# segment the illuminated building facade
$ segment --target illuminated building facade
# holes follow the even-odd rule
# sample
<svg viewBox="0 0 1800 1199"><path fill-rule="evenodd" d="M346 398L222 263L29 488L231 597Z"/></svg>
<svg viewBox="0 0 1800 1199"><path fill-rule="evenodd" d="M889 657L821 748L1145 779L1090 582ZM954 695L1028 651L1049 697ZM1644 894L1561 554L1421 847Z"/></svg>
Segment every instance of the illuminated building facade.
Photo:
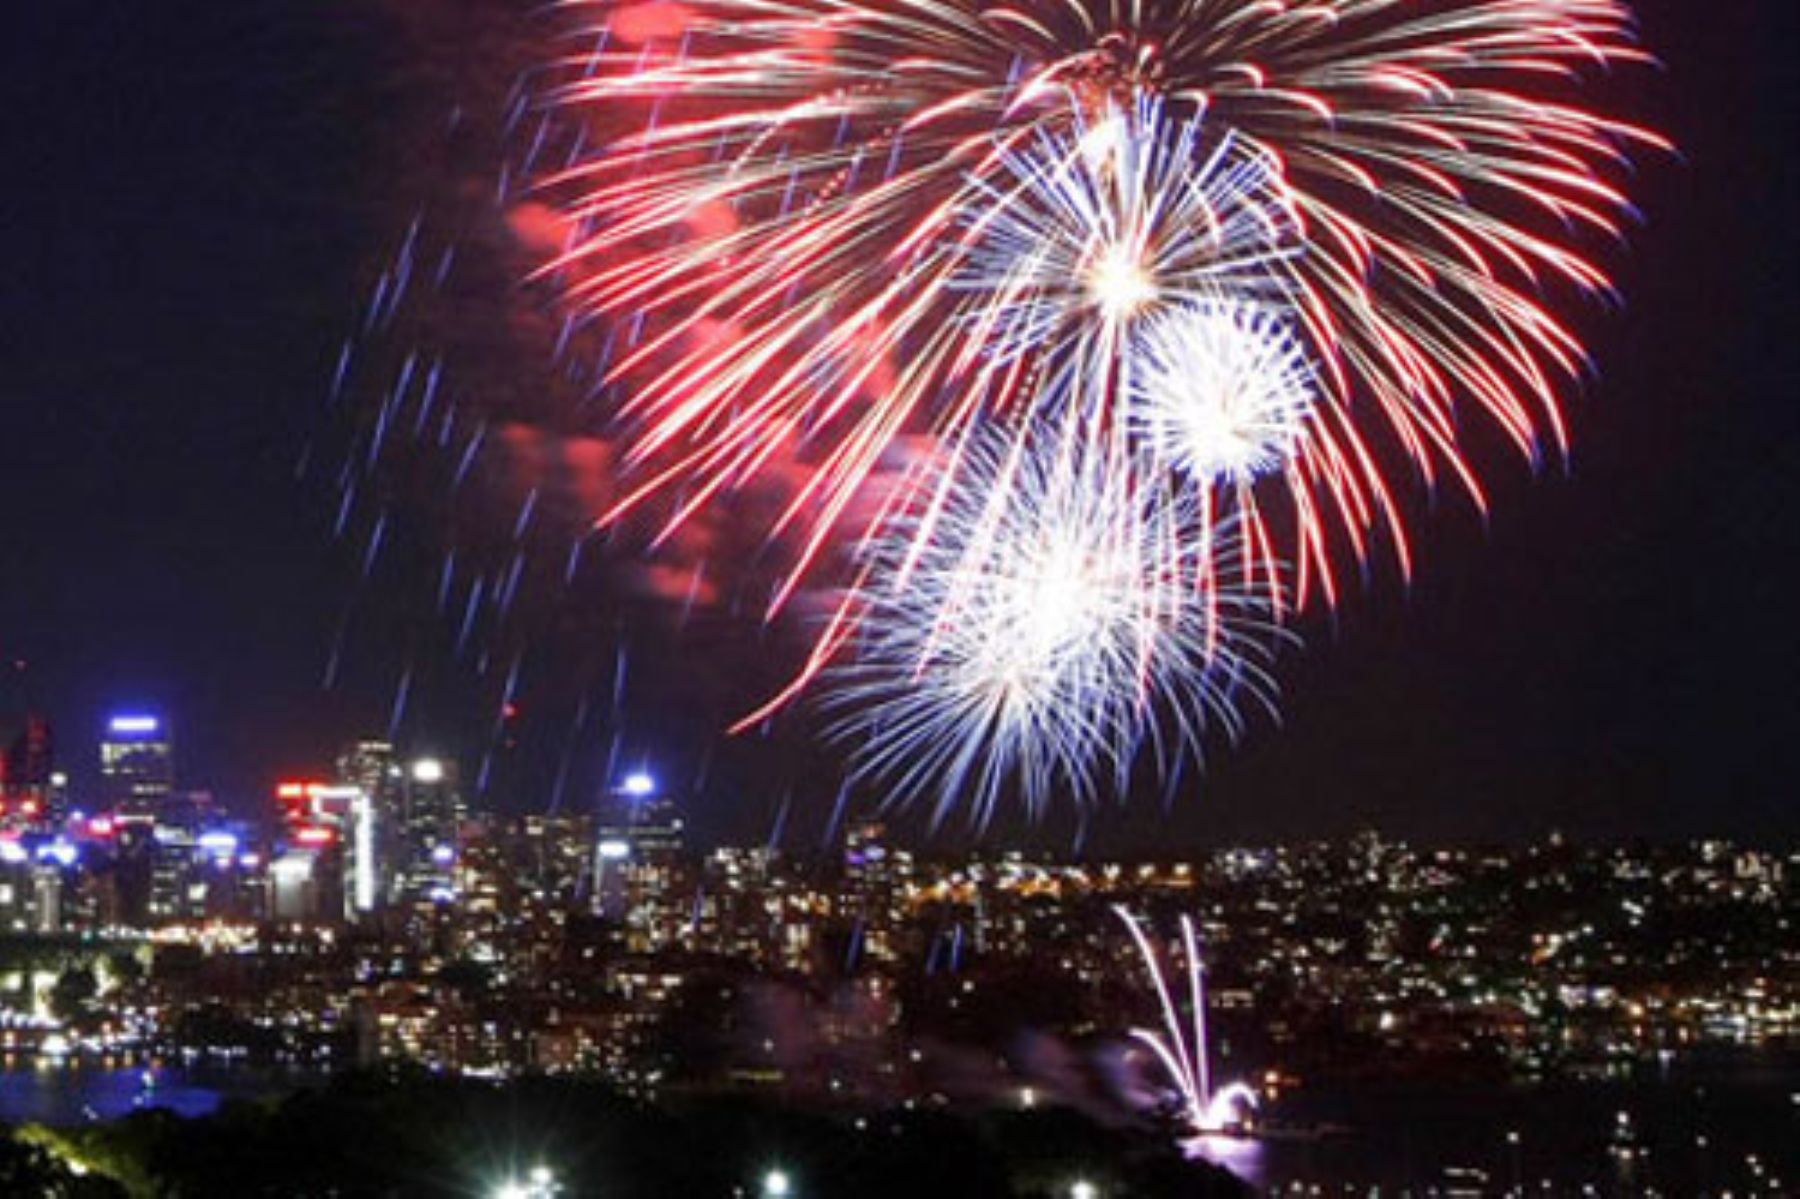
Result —
<svg viewBox="0 0 1800 1199"><path fill-rule="evenodd" d="M914 880L914 865L911 853L888 842L885 827L878 821L863 821L851 826L846 833L843 884L836 899L844 916L852 921L853 951L857 956L889 961L898 955L894 939L905 917L903 900Z"/></svg>
<svg viewBox="0 0 1800 1199"><path fill-rule="evenodd" d="M389 830L380 839L387 858L385 876L391 880L389 895L396 904L413 905L445 902L456 896L456 867L460 852L462 827L468 815L460 790L457 766L453 761L424 757L412 761L404 767L400 786L381 796L374 817Z"/></svg>
<svg viewBox="0 0 1800 1199"><path fill-rule="evenodd" d="M197 919L205 916L207 887L201 859L200 841L211 806L208 795L178 795L163 796L152 814L149 840L141 846L149 865L147 913L152 923Z"/></svg>
<svg viewBox="0 0 1800 1199"><path fill-rule="evenodd" d="M626 926L629 945L641 951L668 946L687 922L687 913L677 898L685 853L685 823L675 802L648 772L632 772L605 797L597 824L594 865L594 912Z"/></svg>
<svg viewBox="0 0 1800 1199"><path fill-rule="evenodd" d="M53 738L49 722L37 715L0 718L0 819L10 824L28 825L53 819L56 799L63 789L57 786L58 775L53 772Z"/></svg>
<svg viewBox="0 0 1800 1199"><path fill-rule="evenodd" d="M117 809L129 819L151 822L157 804L173 792L175 775L172 739L165 719L151 714L123 714L110 717L100 748L102 806Z"/></svg>

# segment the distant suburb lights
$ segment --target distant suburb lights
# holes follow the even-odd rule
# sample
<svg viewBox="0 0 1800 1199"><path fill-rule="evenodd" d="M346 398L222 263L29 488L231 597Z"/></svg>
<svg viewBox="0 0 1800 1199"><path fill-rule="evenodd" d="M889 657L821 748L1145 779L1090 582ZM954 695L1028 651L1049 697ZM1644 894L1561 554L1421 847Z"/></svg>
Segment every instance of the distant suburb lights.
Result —
<svg viewBox="0 0 1800 1199"><path fill-rule="evenodd" d="M1342 578L1381 558L1411 568L1401 488L1451 489L1485 505L1470 446L1499 441L1533 463L1566 450L1561 395L1587 360L1555 309L1611 292L1593 252L1618 242L1635 213L1623 187L1634 153L1668 146L1657 134L1580 106L1588 79L1649 61L1619 0L1076 0L987 7L964 0L696 0L623 5L572 0L581 36L544 74L552 108L580 129L582 152L535 183L564 220L540 271L571 310L613 332L605 379L622 480L600 523L640 513L666 536L698 517L756 525L785 564L762 609L815 632L793 681L737 726L751 727L805 697L878 795L979 824L1014 802L1031 814L1128 790L1139 770L1169 781L1211 736L1236 737L1245 707L1273 705L1270 661L1299 613L1337 602Z"/></svg>

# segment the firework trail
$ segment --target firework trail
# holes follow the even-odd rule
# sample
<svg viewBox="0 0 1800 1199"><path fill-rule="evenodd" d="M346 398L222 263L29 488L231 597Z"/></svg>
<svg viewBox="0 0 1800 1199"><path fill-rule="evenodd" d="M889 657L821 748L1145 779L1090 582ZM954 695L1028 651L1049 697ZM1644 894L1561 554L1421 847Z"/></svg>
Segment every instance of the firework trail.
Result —
<svg viewBox="0 0 1800 1199"><path fill-rule="evenodd" d="M671 601L710 599L702 564L709 530L697 524L655 564L622 567L592 523L612 500L615 448L597 430L594 361L601 336L561 309L547 290L520 286L559 228L529 196L530 178L567 158L572 134L532 104L531 72L546 54L544 22L513 0L454 6L386 5L384 27L407 67L385 79L396 116L384 132L382 217L397 227L386 256L368 268L369 287L332 370L328 409L300 470L334 494L333 533L353 549L355 573L327 662L325 682L351 693L390 690L391 702L363 717L403 742L443 739L483 747L468 774L485 795L524 795L552 806L605 786L606 748L646 737L626 712L646 688L624 695L626 624L664 626Z"/></svg>
<svg viewBox="0 0 1800 1199"><path fill-rule="evenodd" d="M1233 1082L1215 1090L1212 1084L1207 1033L1204 970L1193 920L1185 915L1181 918L1182 946L1191 1023L1185 1025L1161 958L1137 917L1120 905L1113 911L1126 926L1155 989L1161 1010L1162 1031L1131 1029L1131 1037L1152 1051L1179 1097L1181 1119L1191 1134L1202 1135L1217 1133L1242 1125L1245 1112L1256 1108L1255 1092L1243 1082Z"/></svg>

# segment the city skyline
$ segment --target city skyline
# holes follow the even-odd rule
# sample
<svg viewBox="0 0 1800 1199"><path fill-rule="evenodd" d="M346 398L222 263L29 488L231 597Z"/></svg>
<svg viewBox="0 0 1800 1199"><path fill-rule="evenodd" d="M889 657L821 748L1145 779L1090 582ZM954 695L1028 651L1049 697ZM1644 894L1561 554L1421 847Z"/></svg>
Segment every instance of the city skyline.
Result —
<svg viewBox="0 0 1800 1199"><path fill-rule="evenodd" d="M1800 429L1796 372L1800 111L1790 95L1800 21L1740 0L614 0L23 0L5 18L0 393L0 1191L92 1199L187 1195L1066 1199L1346 1194L1786 1195L1800 1171Z"/></svg>

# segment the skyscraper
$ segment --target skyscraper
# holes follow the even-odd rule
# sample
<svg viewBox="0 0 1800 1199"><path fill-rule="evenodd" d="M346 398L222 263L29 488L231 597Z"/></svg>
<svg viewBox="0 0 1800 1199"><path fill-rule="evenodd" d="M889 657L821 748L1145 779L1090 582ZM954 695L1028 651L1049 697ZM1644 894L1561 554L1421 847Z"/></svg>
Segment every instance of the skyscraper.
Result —
<svg viewBox="0 0 1800 1199"><path fill-rule="evenodd" d="M392 880L391 894L400 903L440 902L453 897L455 890L455 867L460 848L460 835L468 813L461 794L456 763L425 756L412 761L403 768L399 789L380 806L375 818L392 831L381 836L391 868L383 873Z"/></svg>
<svg viewBox="0 0 1800 1199"><path fill-rule="evenodd" d="M344 824L350 883L346 892L346 915L353 919L376 911L386 903L395 886L398 863L395 845L404 812L406 777L393 745L384 739L366 738L350 743L338 757L336 768L338 784L354 790Z"/></svg>
<svg viewBox="0 0 1800 1199"><path fill-rule="evenodd" d="M146 822L153 819L156 805L173 791L175 774L172 742L166 722L160 716L145 714L121 714L110 717L100 747L101 769L101 801L103 806L118 809L129 818L134 816Z"/></svg>
<svg viewBox="0 0 1800 1199"><path fill-rule="evenodd" d="M149 857L149 886L146 915L153 923L202 918L206 912L207 888L200 843L212 813L211 797L204 793L168 795L156 800L149 841L136 849Z"/></svg>
<svg viewBox="0 0 1800 1199"><path fill-rule="evenodd" d="M657 949L673 938L681 917L675 898L685 845L684 821L674 800L647 771L630 773L603 798L596 832L594 908L595 913L628 925L627 941L636 949Z"/></svg>
<svg viewBox="0 0 1800 1199"><path fill-rule="evenodd" d="M394 746L385 740L365 738L350 743L339 755L336 765L337 780L340 784L357 786L380 804L399 793L404 776Z"/></svg>
<svg viewBox="0 0 1800 1199"><path fill-rule="evenodd" d="M50 725L41 716L0 717L0 819L30 824L47 817L53 796L53 740Z"/></svg>

